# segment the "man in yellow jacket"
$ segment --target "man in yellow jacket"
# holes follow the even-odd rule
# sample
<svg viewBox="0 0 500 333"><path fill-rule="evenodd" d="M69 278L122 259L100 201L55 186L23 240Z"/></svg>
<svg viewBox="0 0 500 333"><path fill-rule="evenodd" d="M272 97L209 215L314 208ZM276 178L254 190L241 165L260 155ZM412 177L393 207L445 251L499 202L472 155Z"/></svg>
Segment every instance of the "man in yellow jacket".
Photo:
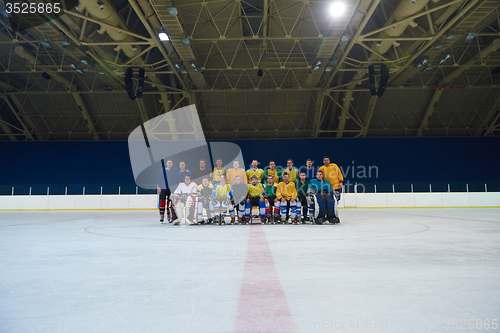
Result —
<svg viewBox="0 0 500 333"><path fill-rule="evenodd" d="M300 201L297 200L297 192L294 183L290 181L290 176L286 172L283 176L283 181L278 184L276 192L275 206L281 208L281 222L285 224L289 217L291 217L291 223L296 223L296 216L298 215L300 221L300 216L301 206Z"/></svg>
<svg viewBox="0 0 500 333"><path fill-rule="evenodd" d="M332 186L332 190L336 193L337 202L340 201L340 197L342 190L343 180L343 176L339 167L335 164L330 162L329 156L324 156L323 161L324 165L319 168L319 171L322 171L324 178L330 182Z"/></svg>

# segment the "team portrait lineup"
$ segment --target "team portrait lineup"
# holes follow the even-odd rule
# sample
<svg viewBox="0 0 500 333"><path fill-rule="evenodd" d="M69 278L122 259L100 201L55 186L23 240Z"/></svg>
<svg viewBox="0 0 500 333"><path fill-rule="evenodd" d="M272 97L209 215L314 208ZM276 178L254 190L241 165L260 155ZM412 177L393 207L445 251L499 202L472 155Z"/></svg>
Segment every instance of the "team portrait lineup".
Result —
<svg viewBox="0 0 500 333"><path fill-rule="evenodd" d="M252 223L252 217L256 217L258 222L264 224L339 224L338 207L342 192L343 176L339 167L330 161L329 156L323 156L323 166L317 168L309 158L305 166L298 169L291 158L287 160L284 168L277 167L275 161L271 161L264 169L259 168L259 161L253 160L247 171L240 167L240 161L236 160L228 164L233 167L226 169L221 158L217 158L213 169L208 167L205 159L199 160L199 168L193 171L188 170L185 161L180 161L177 169L170 158L158 174L159 213L161 223L196 225L205 224L225 224L227 214L229 224L243 224ZM258 210L258 216L252 216L253 207Z"/></svg>

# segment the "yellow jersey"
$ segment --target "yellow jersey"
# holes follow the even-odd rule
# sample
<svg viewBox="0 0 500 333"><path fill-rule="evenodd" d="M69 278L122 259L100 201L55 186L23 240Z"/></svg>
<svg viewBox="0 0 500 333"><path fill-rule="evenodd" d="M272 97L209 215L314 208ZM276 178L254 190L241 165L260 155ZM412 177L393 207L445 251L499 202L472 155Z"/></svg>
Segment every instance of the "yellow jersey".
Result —
<svg viewBox="0 0 500 333"><path fill-rule="evenodd" d="M328 167L324 166L324 165L319 168L319 171L322 171L324 178L330 182L334 190L335 189L340 189L341 187L340 182L343 181L343 177L341 171L337 165L333 163L330 163Z"/></svg>
<svg viewBox="0 0 500 333"><path fill-rule="evenodd" d="M250 198L259 197L259 198L263 198L264 189L262 184L261 183L257 183L256 185L249 183L247 186L248 190L248 194Z"/></svg>
<svg viewBox="0 0 500 333"><path fill-rule="evenodd" d="M270 169L266 169L264 173L264 183L267 183L267 177L269 176L273 176L273 182L275 183L279 183L281 175L281 169L276 169L272 170Z"/></svg>
<svg viewBox="0 0 500 333"><path fill-rule="evenodd" d="M216 166L213 170L213 181L216 182L220 182L220 177L221 175L225 175L225 168L223 167L220 169L219 170Z"/></svg>
<svg viewBox="0 0 500 333"><path fill-rule="evenodd" d="M287 169L289 168L284 168L282 171L282 178L284 174L289 174L289 178L290 182L294 182L297 181L298 175L299 175L299 171L296 167L292 167L292 170Z"/></svg>
<svg viewBox="0 0 500 333"><path fill-rule="evenodd" d="M227 170L226 179L227 183L234 185L235 183L235 177L239 175L241 178L241 183L247 184L248 183L246 174L244 170L244 169L239 168L238 170L235 170L231 168Z"/></svg>
<svg viewBox="0 0 500 333"><path fill-rule="evenodd" d="M290 200L291 198L296 199L297 197L297 192L295 187L295 183L290 181L287 185L285 182L280 182L277 186L276 196L279 201L283 196L286 200Z"/></svg>
<svg viewBox="0 0 500 333"><path fill-rule="evenodd" d="M259 183L261 183L264 176L264 172L263 170L258 168L259 169L254 170L250 168L246 171L247 181L249 183L251 182L251 178L255 175L256 176Z"/></svg>

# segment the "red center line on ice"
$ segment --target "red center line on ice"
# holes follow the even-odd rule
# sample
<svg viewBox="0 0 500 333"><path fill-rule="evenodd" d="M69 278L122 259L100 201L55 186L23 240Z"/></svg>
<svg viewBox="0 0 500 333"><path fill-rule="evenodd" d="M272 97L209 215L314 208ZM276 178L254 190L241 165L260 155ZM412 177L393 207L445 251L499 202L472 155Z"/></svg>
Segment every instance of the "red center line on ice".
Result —
<svg viewBox="0 0 500 333"><path fill-rule="evenodd" d="M286 298L280 283L278 275L266 237L262 225L252 225L250 228L247 253L238 309L235 333L241 333L246 332L250 333L279 332L296 332L293 328L291 314L287 304Z"/></svg>

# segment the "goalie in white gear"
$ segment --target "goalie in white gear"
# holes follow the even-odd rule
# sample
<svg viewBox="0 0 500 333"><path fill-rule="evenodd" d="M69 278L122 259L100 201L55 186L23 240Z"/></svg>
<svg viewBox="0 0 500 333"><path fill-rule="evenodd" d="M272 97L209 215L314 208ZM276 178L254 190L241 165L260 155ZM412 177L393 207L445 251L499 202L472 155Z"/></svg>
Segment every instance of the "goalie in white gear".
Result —
<svg viewBox="0 0 500 333"><path fill-rule="evenodd" d="M198 198L198 223L206 223L204 222L211 223L212 221L212 217L214 214L214 208L212 203L211 198L213 187L209 182L208 178L203 178L202 184L198 186L197 190L198 190L197 194ZM207 214L207 218L205 221L203 218L203 209L205 208Z"/></svg>
<svg viewBox="0 0 500 333"><path fill-rule="evenodd" d="M178 219L174 221L174 225L178 225L184 217L187 224L196 224L195 219L195 208L197 188L195 183L191 181L191 175L185 175L185 183L180 183L174 193L173 200L173 206L177 214ZM184 208L185 210L185 216L184 213Z"/></svg>

